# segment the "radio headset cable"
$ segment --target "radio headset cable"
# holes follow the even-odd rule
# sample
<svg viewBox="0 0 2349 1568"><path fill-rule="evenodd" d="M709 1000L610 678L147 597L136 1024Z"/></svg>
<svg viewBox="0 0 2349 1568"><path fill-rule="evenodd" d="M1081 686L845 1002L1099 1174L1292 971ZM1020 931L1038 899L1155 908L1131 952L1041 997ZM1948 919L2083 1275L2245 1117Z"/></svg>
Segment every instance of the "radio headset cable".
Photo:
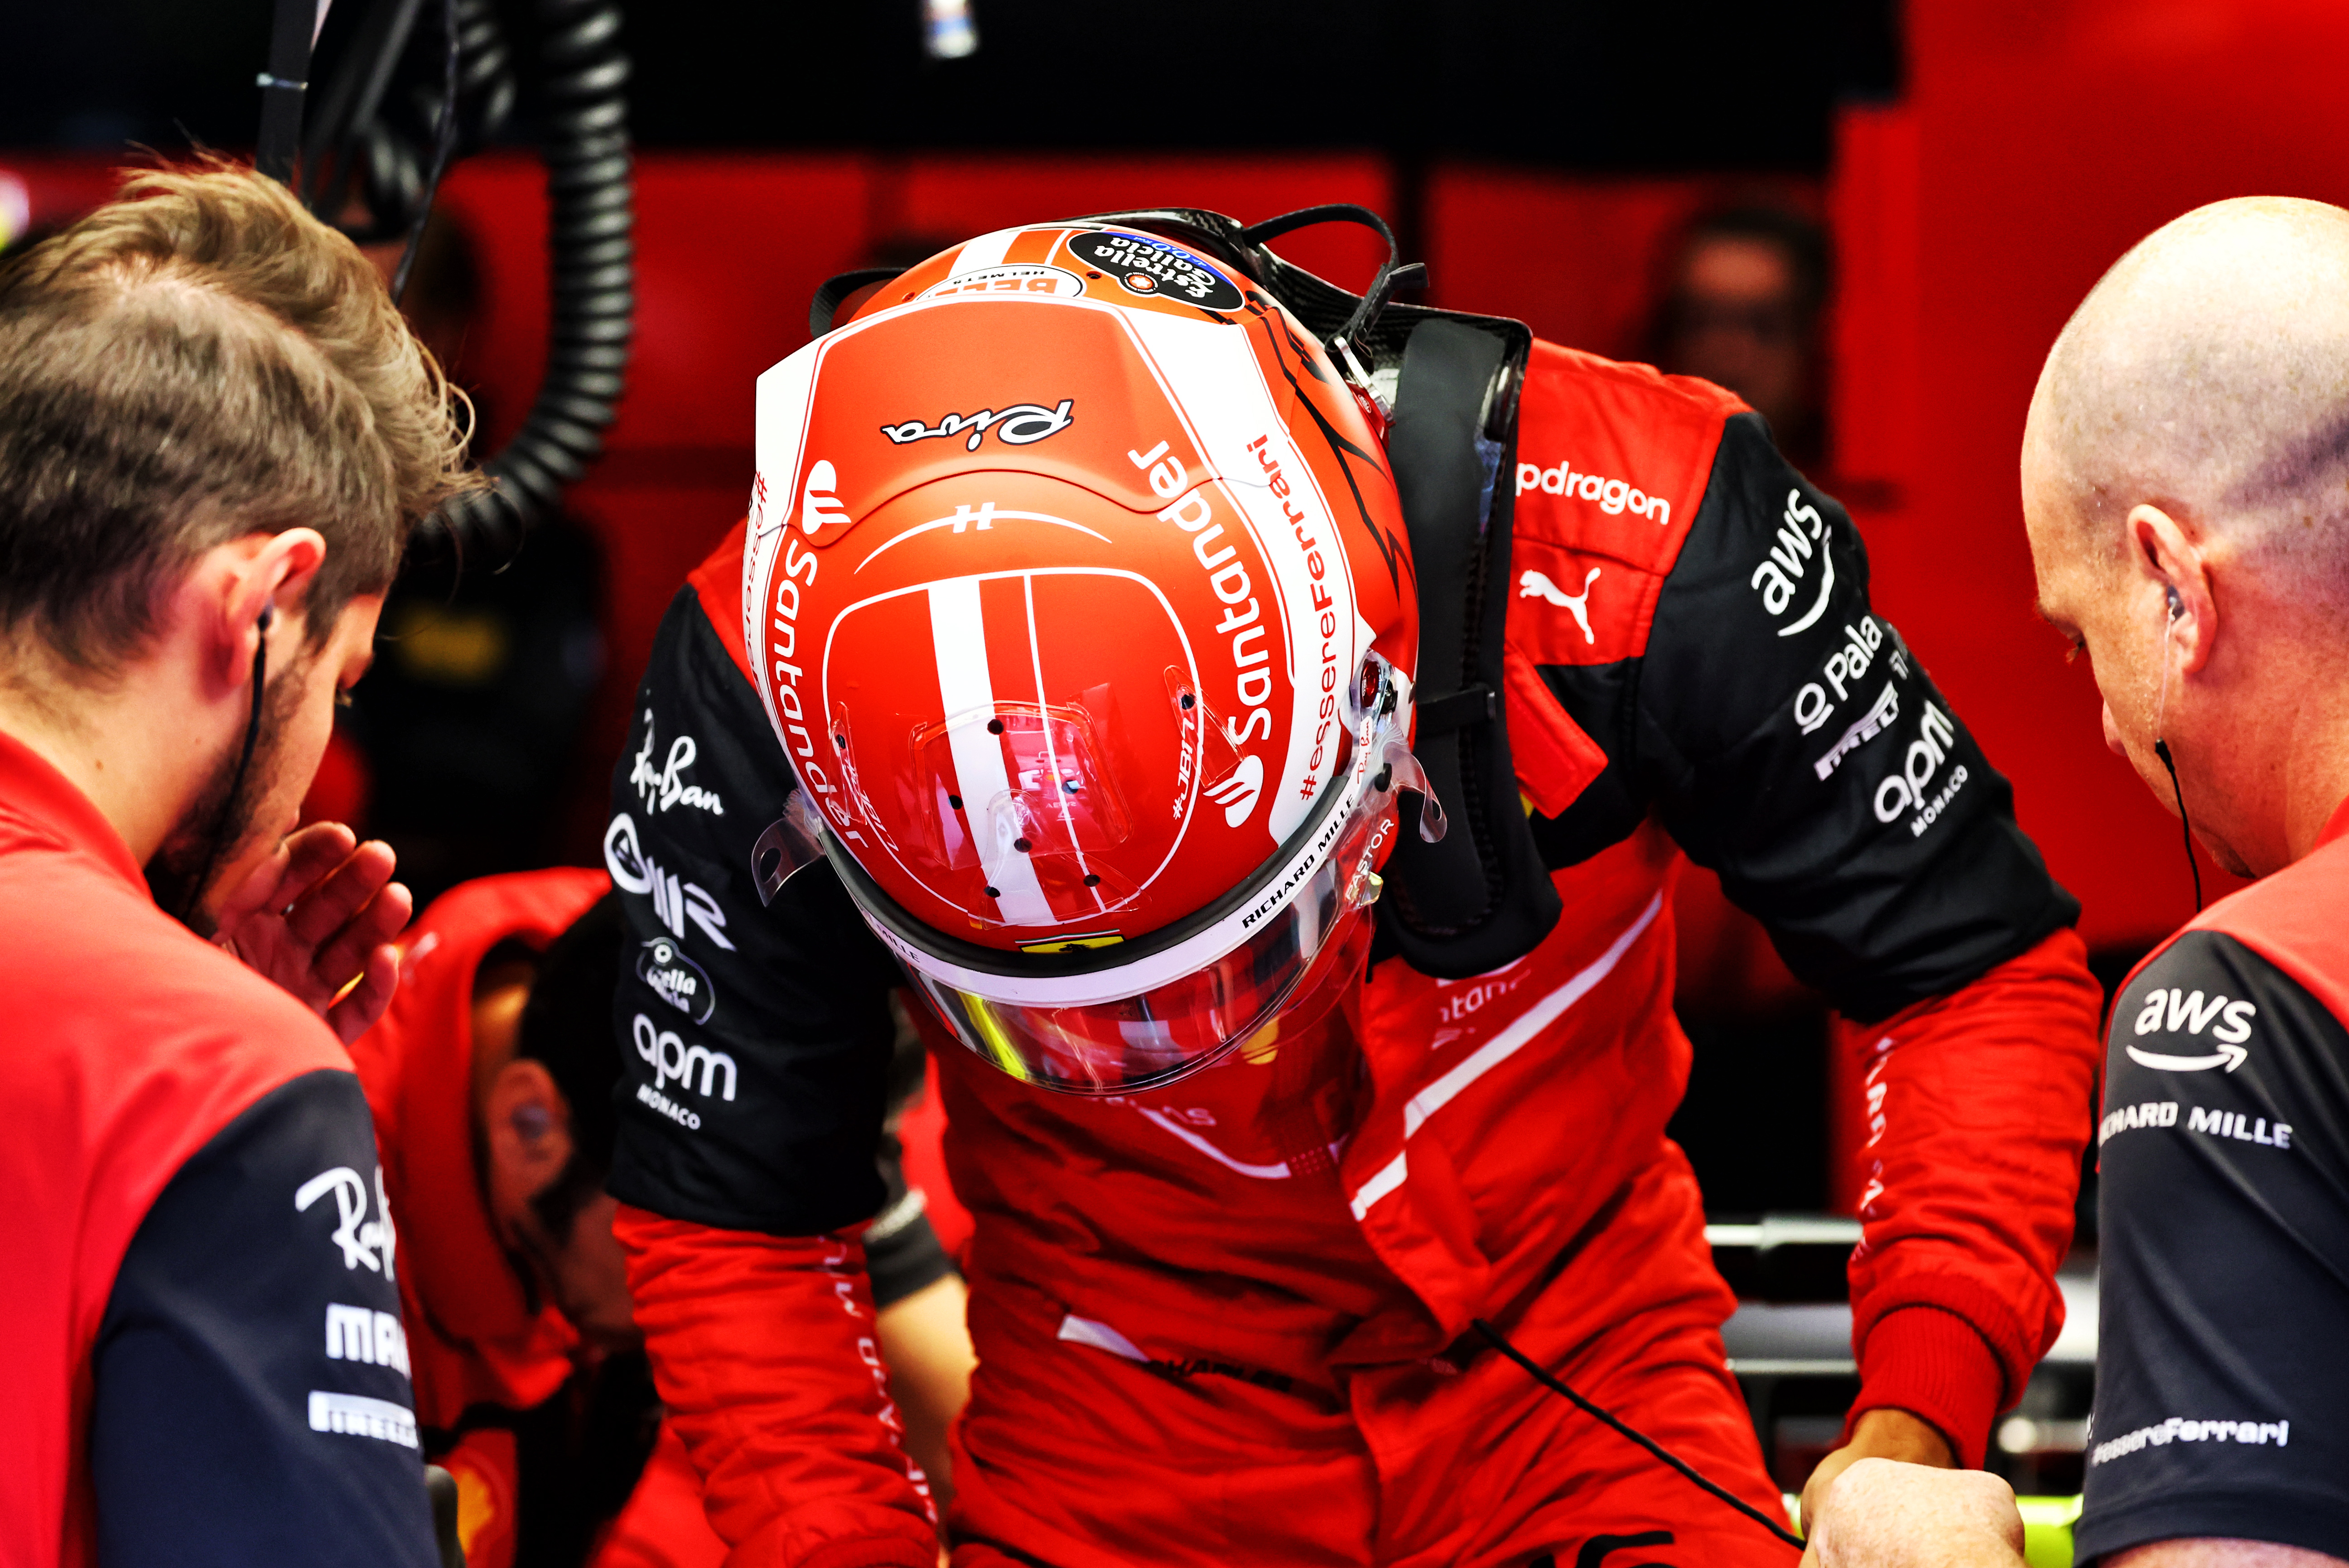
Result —
<svg viewBox="0 0 2349 1568"><path fill-rule="evenodd" d="M1562 1397L1714 1498L1754 1521L1778 1540L1801 1551L1805 1541L1764 1512L1706 1477L1652 1439L1634 1428L1571 1387L1519 1351L1491 1322L1477 1318L1470 1325L1496 1349L1518 1366L1544 1387Z"/></svg>
<svg viewBox="0 0 2349 1568"><path fill-rule="evenodd" d="M529 528L557 510L562 493L599 453L623 386L634 322L633 183L626 91L631 67L617 41L623 22L618 0L538 0L534 7L538 141L548 181L550 307L547 360L533 405L512 440L481 465L494 486L452 503L419 530L419 553L450 555L470 564L501 567L514 558ZM337 224L354 196L371 220L344 231L363 243L405 240L394 292L406 288L442 175L451 161L494 140L519 96L513 59L491 0L439 0L440 26L418 38L427 0L369 0L354 23L337 29L336 64L319 92L306 138L300 134L301 91L271 90L265 100L261 168L291 181L293 142L300 140L299 193L316 214ZM301 36L288 14L309 23L314 0L278 0L271 76ZM291 98L295 119L288 128L280 104Z"/></svg>

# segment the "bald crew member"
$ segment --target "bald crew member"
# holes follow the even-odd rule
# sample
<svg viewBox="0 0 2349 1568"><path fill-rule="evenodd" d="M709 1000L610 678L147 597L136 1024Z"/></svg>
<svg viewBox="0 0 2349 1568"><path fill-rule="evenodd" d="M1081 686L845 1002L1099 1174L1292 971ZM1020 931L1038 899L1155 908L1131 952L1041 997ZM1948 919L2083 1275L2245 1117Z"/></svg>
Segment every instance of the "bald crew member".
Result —
<svg viewBox="0 0 2349 1568"><path fill-rule="evenodd" d="M2093 659L2106 741L2219 862L2258 881L2203 912L2149 956L2117 993L2110 1020L2100 1142L2102 1293L2097 1386L2075 1560L2119 1568L2340 1568L2349 1557L2349 212L2313 202L2254 197L2198 209L2147 237L2100 280L2056 341L2039 382L2025 432L2022 486L2042 613ZM2021 1568L2022 1529L2002 1482L1871 1460L1846 1470L1819 1511L1810 1558L1826 1568Z"/></svg>

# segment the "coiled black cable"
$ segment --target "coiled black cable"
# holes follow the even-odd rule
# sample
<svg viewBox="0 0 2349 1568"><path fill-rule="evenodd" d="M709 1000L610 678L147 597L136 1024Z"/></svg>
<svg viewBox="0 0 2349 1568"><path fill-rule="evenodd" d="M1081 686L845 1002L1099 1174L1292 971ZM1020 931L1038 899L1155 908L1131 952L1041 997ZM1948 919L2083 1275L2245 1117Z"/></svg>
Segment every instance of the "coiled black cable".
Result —
<svg viewBox="0 0 2349 1568"><path fill-rule="evenodd" d="M541 157L547 170L549 199L550 323L547 361L530 410L506 446L481 464L493 487L453 502L419 529L415 553L496 568L512 560L527 530L559 506L561 493L599 453L624 384L634 319L633 185L619 0L537 0L536 19ZM494 137L516 99L515 69L491 0L442 0L437 47L410 49L427 0L374 0L355 24L303 143L301 191L313 211L333 222L356 192L370 217L347 232L362 243L406 238L399 279L404 283L445 165L454 151L479 148Z"/></svg>
<svg viewBox="0 0 2349 1568"><path fill-rule="evenodd" d="M631 67L617 45L622 16L616 0L541 0L537 8L543 101L540 151L547 171L550 202L550 324L548 357L540 388L523 424L502 450L481 465L494 487L452 503L430 525L449 536L460 556L499 566L513 558L529 526L555 511L564 487L577 481L598 453L622 389L634 330L633 182L625 90Z"/></svg>

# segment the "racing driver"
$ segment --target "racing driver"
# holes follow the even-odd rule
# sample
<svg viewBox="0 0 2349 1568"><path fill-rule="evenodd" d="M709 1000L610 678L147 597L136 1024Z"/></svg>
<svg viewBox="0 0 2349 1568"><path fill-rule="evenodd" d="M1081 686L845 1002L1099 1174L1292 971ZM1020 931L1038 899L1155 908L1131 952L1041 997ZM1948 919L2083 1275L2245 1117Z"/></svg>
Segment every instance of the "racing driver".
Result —
<svg viewBox="0 0 2349 1568"><path fill-rule="evenodd" d="M1711 1266L1690 1165L1663 1134L1690 1064L1673 1014L1669 890L1682 853L1713 868L1801 975L1868 1028L1863 1241L1850 1274L1862 1392L1825 1478L1864 1455L1971 1466L2062 1319L2054 1284L2092 1106L2098 1002L2065 896L2013 821L2009 791L1868 594L1865 553L1846 514L1777 456L1763 421L1719 388L1532 341L1516 323L1362 300L1294 270L1228 219L1164 212L998 231L855 295L825 334L761 378L750 514L672 602L642 687L627 755L655 760L650 790L623 763L604 849L636 940L672 940L710 988L693 1021L624 977L615 1012L626 1073L611 1191L659 1388L738 1564L926 1568L936 1551L926 1479L905 1456L875 1338L857 1223L874 1210L890 986L910 976L939 1052L952 1180L977 1220L967 1259L978 1373L955 1438L954 1562L1033 1564L1786 1564L1772 1486L1717 1332L1734 1302ZM1539 1385L1499 1339L1750 1507L1752 1518Z"/></svg>

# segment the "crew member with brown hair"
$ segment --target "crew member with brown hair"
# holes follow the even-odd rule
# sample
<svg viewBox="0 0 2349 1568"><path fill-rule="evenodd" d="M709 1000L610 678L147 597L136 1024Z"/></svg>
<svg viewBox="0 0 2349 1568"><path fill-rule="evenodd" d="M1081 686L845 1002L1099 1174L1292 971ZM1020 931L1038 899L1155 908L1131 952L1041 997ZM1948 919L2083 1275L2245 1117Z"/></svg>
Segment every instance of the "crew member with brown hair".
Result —
<svg viewBox="0 0 2349 1568"><path fill-rule="evenodd" d="M448 389L360 254L273 182L223 163L137 175L116 201L0 268L0 988L13 1010L0 1079L12 1126L0 1155L9 1263L0 1317L11 1386L0 1407L0 1560L30 1564L435 1564L396 1282L402 1259L384 1200L366 1103L342 1045L380 1012L398 975L388 940L409 914L387 850L326 824L286 838L326 742L336 698L365 670L380 602L413 524L468 482Z"/></svg>

